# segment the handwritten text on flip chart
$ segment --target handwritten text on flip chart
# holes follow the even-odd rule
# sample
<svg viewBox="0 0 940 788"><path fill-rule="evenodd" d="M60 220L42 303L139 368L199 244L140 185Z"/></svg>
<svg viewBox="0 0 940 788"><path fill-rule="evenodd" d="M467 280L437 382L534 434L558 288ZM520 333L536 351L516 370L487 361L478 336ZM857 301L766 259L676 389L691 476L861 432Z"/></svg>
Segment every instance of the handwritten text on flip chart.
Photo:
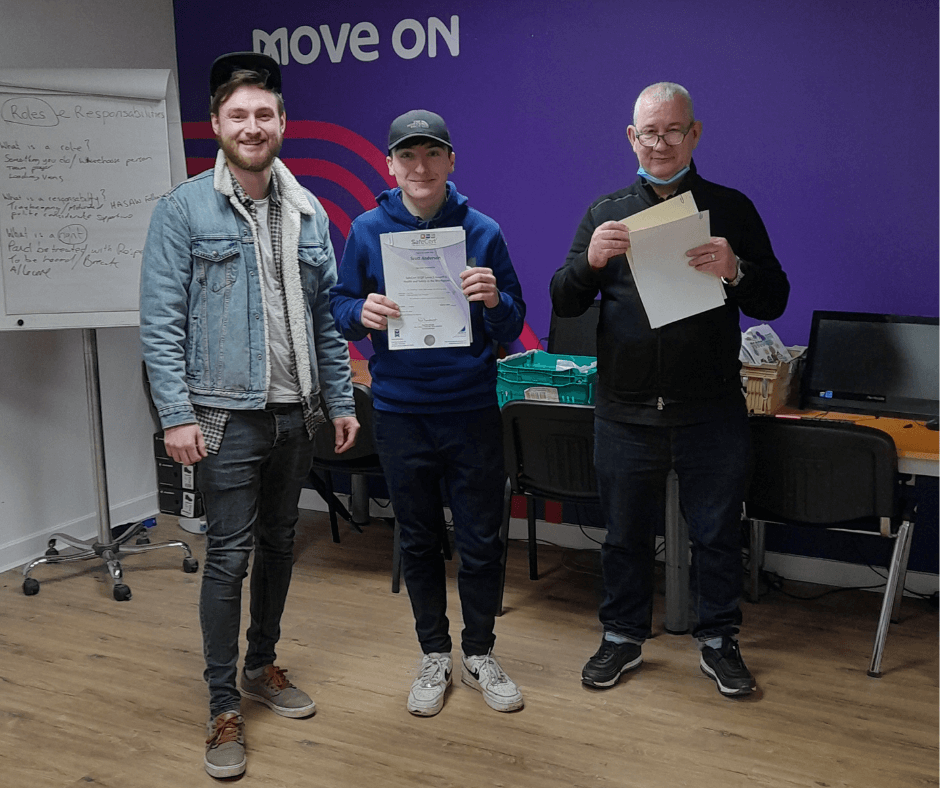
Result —
<svg viewBox="0 0 940 788"><path fill-rule="evenodd" d="M140 262L153 204L170 186L165 102L51 94L33 95L0 93L0 257L5 308L8 315L137 310Z"/></svg>

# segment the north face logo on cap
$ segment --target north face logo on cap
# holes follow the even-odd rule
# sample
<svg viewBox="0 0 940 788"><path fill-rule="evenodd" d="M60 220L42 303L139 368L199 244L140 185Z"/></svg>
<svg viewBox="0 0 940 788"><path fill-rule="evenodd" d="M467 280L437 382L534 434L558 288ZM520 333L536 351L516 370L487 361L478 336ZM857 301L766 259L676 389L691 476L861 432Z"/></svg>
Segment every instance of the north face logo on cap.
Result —
<svg viewBox="0 0 940 788"><path fill-rule="evenodd" d="M422 120L416 120L406 125L409 128L415 129L419 128L424 129L428 129L429 125L426 121Z"/></svg>

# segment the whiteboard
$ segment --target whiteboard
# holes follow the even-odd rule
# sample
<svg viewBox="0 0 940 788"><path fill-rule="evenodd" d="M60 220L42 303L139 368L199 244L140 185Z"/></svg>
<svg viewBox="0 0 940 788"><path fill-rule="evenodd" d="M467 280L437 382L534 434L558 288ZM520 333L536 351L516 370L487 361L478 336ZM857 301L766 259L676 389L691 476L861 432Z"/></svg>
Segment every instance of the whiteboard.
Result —
<svg viewBox="0 0 940 788"><path fill-rule="evenodd" d="M168 70L79 69L75 70L0 69L0 324L0 330L59 328L86 328L137 325L140 264L153 205L171 186L169 145Z"/></svg>

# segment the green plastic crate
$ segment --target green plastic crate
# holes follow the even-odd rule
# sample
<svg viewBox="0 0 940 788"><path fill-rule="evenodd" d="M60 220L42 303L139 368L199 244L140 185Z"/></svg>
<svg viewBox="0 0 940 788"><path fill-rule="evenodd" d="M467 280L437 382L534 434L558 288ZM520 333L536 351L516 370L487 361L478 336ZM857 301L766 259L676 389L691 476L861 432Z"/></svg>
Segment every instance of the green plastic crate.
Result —
<svg viewBox="0 0 940 788"><path fill-rule="evenodd" d="M509 401L523 399L560 402L571 404L594 404L596 377L596 358L591 356L558 355L539 350L532 350L502 359L498 362L497 393L500 407ZM558 369L559 360L587 369Z"/></svg>

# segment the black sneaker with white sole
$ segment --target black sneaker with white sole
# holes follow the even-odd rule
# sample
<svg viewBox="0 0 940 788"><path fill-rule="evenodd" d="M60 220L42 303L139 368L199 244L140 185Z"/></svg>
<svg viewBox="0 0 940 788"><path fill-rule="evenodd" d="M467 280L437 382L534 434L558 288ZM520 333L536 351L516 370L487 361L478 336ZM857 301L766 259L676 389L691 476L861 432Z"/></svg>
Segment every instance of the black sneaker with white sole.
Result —
<svg viewBox="0 0 940 788"><path fill-rule="evenodd" d="M616 684L622 674L637 667L642 663L641 646L631 642L627 642L622 644L602 639L599 649L588 661L582 669L582 683L595 688L607 688Z"/></svg>
<svg viewBox="0 0 940 788"><path fill-rule="evenodd" d="M726 696L740 696L749 694L757 689L756 682L746 666L741 655L739 645L733 638L725 637L718 649L703 645L701 652L700 665L702 671L716 682L719 692Z"/></svg>

